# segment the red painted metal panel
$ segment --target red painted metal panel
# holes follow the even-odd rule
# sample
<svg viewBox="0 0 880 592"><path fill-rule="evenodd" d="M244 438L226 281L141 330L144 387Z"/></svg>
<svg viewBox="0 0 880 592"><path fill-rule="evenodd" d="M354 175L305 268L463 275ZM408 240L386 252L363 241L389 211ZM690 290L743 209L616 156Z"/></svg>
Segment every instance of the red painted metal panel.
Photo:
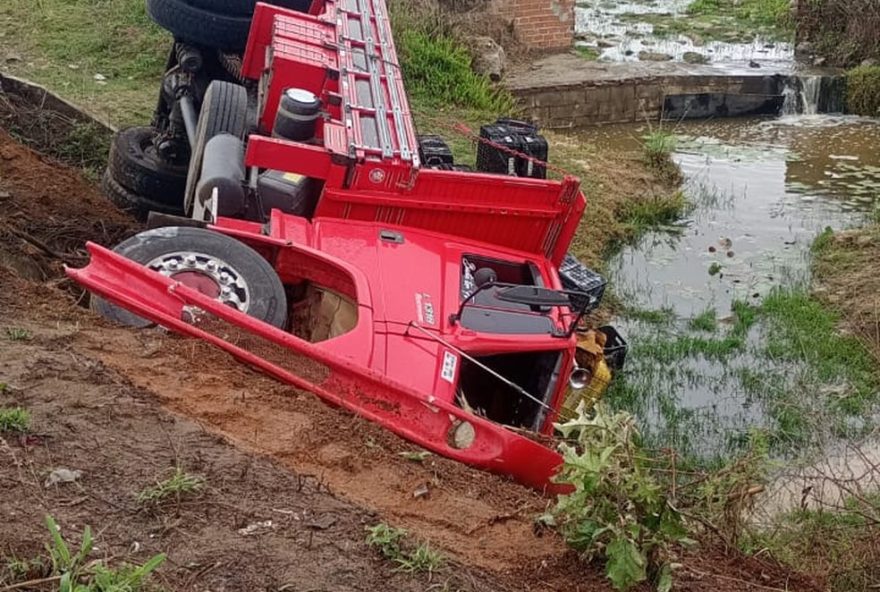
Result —
<svg viewBox="0 0 880 592"><path fill-rule="evenodd" d="M328 342L322 347L309 343L237 311L102 247L89 243L90 263L85 269L67 269L69 276L104 298L172 330L207 341L288 384L311 391L323 399L371 420L431 451L487 470L510 475L526 485L549 491L561 491L551 480L561 462L560 454L531 440L463 410L428 393L419 393L355 362ZM453 447L449 436L453 427L468 423L474 432L473 443L464 449Z"/></svg>

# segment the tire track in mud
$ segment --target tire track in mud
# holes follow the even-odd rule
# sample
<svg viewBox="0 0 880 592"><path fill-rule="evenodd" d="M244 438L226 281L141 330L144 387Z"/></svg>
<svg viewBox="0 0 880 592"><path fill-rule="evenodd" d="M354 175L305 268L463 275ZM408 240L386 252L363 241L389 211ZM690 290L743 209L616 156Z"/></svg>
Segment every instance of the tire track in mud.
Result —
<svg viewBox="0 0 880 592"><path fill-rule="evenodd" d="M562 542L555 534L535 535L532 518L544 509L549 500L519 485L433 455L420 462L408 460L398 455L415 447L361 418L328 406L310 394L299 392L239 365L234 359L204 343L186 341L156 333L146 339L124 329L86 330L78 337L78 345L131 380L134 385L150 390L170 408L201 421L207 427L253 451L270 456L299 473L312 474L336 494L376 512L469 564L495 571L514 571L529 563L541 563L566 552ZM427 485L429 493L424 497L413 496L416 490Z"/></svg>

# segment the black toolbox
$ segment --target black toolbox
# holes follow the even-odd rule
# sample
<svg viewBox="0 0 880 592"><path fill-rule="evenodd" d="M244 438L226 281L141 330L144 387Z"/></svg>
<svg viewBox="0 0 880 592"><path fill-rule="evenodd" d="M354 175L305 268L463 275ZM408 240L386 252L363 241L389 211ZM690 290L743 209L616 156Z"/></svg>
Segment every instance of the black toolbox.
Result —
<svg viewBox="0 0 880 592"><path fill-rule="evenodd" d="M522 148L520 134L506 125L491 124L480 126L480 137L490 141L493 145L482 142L478 144L476 166L477 170L482 172L514 176L517 175L516 163L517 159L515 154L509 151L520 152Z"/></svg>
<svg viewBox="0 0 880 592"><path fill-rule="evenodd" d="M537 125L530 122L506 118L501 118L496 123L507 126L520 135L520 151L526 155L542 162L547 162L549 155L549 146L547 140L538 133L539 129ZM516 176L545 179L547 174L546 167L522 157L516 159Z"/></svg>
<svg viewBox="0 0 880 592"><path fill-rule="evenodd" d="M544 162L548 161L549 147L545 138L538 133L538 126L529 122L505 118L501 118L495 124L485 125L480 128L480 136L490 141L493 145L481 142L478 147L477 156L477 170L484 172L534 178L546 178L546 167L536 163L531 159L513 154L504 148Z"/></svg>
<svg viewBox="0 0 880 592"><path fill-rule="evenodd" d="M419 149L419 156L422 164L429 168L451 168L454 164L454 158L451 149L442 137L438 135L424 135L418 137Z"/></svg>

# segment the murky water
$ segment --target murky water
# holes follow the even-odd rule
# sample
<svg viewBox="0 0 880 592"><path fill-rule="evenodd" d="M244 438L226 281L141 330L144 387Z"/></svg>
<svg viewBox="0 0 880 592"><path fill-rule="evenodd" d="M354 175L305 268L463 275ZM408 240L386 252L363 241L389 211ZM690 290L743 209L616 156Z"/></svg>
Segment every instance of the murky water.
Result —
<svg viewBox="0 0 880 592"><path fill-rule="evenodd" d="M820 116L795 116L763 121L728 120L677 126L675 133L681 137L674 157L685 176L685 193L696 207L675 233L648 233L638 244L624 249L610 264L617 288L637 307L655 309L669 307L679 316L692 316L712 306L722 317L735 299L746 299L766 294L771 287L805 278L811 242L826 227L838 229L861 223L880 193L880 122L844 117Z"/></svg>
<svg viewBox="0 0 880 592"><path fill-rule="evenodd" d="M602 61L634 61L649 59L679 61L685 60L686 56L722 67L745 68L760 67L774 71L789 71L793 65L793 44L759 34L747 35L728 19L690 16L686 11L692 0L581 0L576 6L576 32L582 40L578 44L596 49Z"/></svg>
<svg viewBox="0 0 880 592"><path fill-rule="evenodd" d="M641 416L649 442L659 446L672 445L701 457L722 456L742 446L754 428L764 428L778 436L779 451L795 448L813 432L811 420L822 417L828 393L848 393L842 378L819 378L812 369L773 355L766 345L774 340L773 327L742 322L751 305L759 305L774 287L803 286L808 279L811 242L825 228L840 229L861 224L880 198L880 121L849 117L795 116L769 120L728 120L677 125L680 141L675 157L685 176L685 192L695 209L674 228L646 234L634 245L626 246L609 264L612 286L630 311L618 321L632 344L628 369L611 394L612 402ZM645 129L620 127L590 132L588 139L600 145L625 143L636 147ZM856 433L865 427L864 417L841 417L828 427L831 432Z"/></svg>

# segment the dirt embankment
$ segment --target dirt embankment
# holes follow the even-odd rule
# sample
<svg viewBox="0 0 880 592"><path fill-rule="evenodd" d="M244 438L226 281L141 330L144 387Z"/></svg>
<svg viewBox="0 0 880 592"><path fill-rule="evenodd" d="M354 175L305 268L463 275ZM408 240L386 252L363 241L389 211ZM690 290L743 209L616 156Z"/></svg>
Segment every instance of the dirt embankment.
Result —
<svg viewBox="0 0 880 592"><path fill-rule="evenodd" d="M814 292L826 303L841 313L844 328L861 339L880 363L880 265L880 224L875 223L862 228L820 237L817 243L814 263L815 281Z"/></svg>
<svg viewBox="0 0 880 592"><path fill-rule="evenodd" d="M45 539L43 514L53 514L71 535L90 523L98 533L100 555L140 562L152 553L167 552L170 558L158 573L167 590L427 590L610 590L599 566L582 565L553 532L535 532L532 519L551 501L510 482L434 456L417 463L399 455L413 447L373 425L247 369L205 345L157 331L134 331L107 325L78 304L84 297L60 275L62 261L80 264L85 239L111 244L137 229L76 172L49 162L0 134L0 329L17 328L21 339L0 335L0 380L9 385L0 402L29 408L34 416L34 434L20 438L5 436L0 444L0 513L0 555L27 557L39 552ZM774 565L705 548L682 558L681 590L813 589ZM428 541L453 562L432 577L401 575L364 544L364 526L381 522L410 529L414 540ZM179 465L206 479L202 493L155 510L134 502L134 495ZM43 480L59 466L84 472L78 482L46 488ZM249 535L239 529L272 521ZM430 492L425 498L412 495L422 485Z"/></svg>

